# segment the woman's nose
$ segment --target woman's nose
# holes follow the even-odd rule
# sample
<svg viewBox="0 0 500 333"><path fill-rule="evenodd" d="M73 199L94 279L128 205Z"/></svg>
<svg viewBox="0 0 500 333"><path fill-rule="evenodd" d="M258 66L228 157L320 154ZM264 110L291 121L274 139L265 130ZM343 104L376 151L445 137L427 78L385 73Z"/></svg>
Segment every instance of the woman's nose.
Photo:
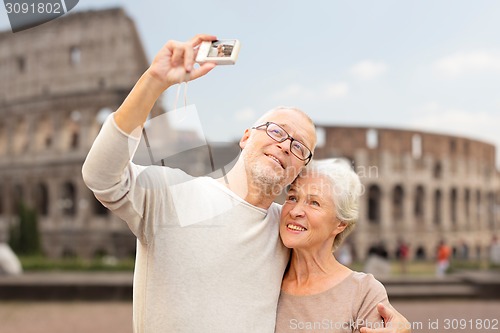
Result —
<svg viewBox="0 0 500 333"><path fill-rule="evenodd" d="M289 214L294 218L300 217L304 216L304 212L303 205L299 203L298 203L290 210Z"/></svg>

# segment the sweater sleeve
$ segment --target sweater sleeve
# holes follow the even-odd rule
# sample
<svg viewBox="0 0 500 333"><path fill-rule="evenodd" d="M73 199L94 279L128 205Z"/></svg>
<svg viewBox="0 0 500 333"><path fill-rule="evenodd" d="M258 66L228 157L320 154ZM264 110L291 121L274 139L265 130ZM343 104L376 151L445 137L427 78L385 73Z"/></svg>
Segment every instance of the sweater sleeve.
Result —
<svg viewBox="0 0 500 333"><path fill-rule="evenodd" d="M377 310L377 304L379 303L388 304L388 297L384 285L374 278L372 274L367 274L360 285L360 292L359 296L360 302L358 306L357 319L357 330L354 332L359 332L360 327L379 328L383 327L383 321Z"/></svg>
<svg viewBox="0 0 500 333"><path fill-rule="evenodd" d="M93 144L83 165L82 174L85 183L101 203L126 222L131 230L141 242L147 243L147 228L152 226L145 226L144 222L147 212L147 208L154 204L153 200L157 197L154 192L160 190L155 186L148 186L156 182L149 179L147 170L153 166L147 167L136 165L131 161L140 141L140 129L129 135L119 129L114 120L114 114L110 114Z"/></svg>

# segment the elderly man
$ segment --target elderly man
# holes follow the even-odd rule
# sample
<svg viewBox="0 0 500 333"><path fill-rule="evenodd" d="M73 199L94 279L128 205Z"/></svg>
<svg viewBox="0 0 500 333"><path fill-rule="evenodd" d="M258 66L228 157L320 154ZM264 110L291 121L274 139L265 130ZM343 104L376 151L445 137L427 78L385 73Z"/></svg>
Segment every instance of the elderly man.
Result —
<svg viewBox="0 0 500 333"><path fill-rule="evenodd" d="M314 125L308 116L298 109L281 107L268 112L251 128L246 130L239 143L242 151L235 165L224 178L218 180L207 177L193 178L178 170L156 166L138 166L130 161L140 139L140 131L158 97L170 86L188 80L193 80L208 73L216 65L207 63L197 68L193 67L197 48L201 42L217 40L215 36L199 35L188 42L169 41L160 51L118 110L108 118L91 149L83 167L84 181L102 203L125 221L137 238L137 253L134 280L134 332L274 332L277 305L282 277L288 261L289 253L279 239L278 223L281 207L273 201L282 189L292 181L311 158L316 139ZM402 316L389 310L389 316L397 316L392 320L405 321Z"/></svg>

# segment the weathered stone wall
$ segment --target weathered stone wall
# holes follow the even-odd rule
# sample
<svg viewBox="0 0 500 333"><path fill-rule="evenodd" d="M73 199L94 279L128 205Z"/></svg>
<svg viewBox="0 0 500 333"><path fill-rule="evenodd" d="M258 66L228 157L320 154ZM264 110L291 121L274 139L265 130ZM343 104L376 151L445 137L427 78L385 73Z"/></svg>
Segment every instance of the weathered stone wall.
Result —
<svg viewBox="0 0 500 333"><path fill-rule="evenodd" d="M500 198L499 177L495 164L495 147L487 143L462 137L443 135L412 130L376 128L321 126L324 145L316 150L315 158L322 158L343 156L351 161L365 188L361 201L361 218L351 240L359 257L365 257L370 246L382 240L391 254L395 253L399 239L411 244L413 258L419 246L424 249L429 260L434 256L436 246L440 240L445 240L459 251L465 243L469 248L469 258L486 255L493 233L500 231Z"/></svg>
<svg viewBox="0 0 500 333"><path fill-rule="evenodd" d="M0 35L0 233L5 240L9 224L16 223L16 207L21 201L38 211L44 252L51 256L76 255L89 257L99 254L112 254L121 256L133 254L135 247L135 239L124 223L104 210L83 183L81 175L81 167L106 115L115 110L123 101L148 64L146 57L133 22L120 8L100 11L91 11L72 14L36 28L17 33L5 32Z"/></svg>

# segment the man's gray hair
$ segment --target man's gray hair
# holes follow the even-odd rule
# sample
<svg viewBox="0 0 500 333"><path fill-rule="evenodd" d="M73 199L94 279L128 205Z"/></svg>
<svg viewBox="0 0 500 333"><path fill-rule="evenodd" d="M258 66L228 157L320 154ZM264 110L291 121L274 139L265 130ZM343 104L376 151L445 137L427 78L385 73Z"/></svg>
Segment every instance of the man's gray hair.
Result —
<svg viewBox="0 0 500 333"><path fill-rule="evenodd" d="M278 106L266 112L255 122L253 126L257 126L261 125L266 122L268 117L273 113L279 110L289 110L300 113L301 114L313 125L314 125L314 123L307 113L306 113L302 110L300 108L288 106Z"/></svg>

